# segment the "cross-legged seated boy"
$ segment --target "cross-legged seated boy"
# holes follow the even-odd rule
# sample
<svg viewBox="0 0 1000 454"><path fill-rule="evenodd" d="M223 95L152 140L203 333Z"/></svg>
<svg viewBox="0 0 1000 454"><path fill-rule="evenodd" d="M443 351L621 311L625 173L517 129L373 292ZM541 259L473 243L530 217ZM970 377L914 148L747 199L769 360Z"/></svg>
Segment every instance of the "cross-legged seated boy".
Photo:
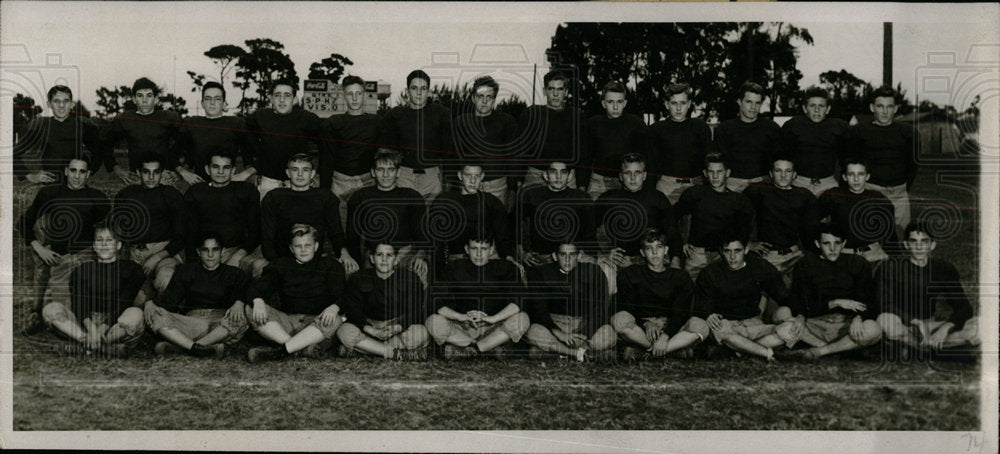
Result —
<svg viewBox="0 0 1000 454"><path fill-rule="evenodd" d="M575 358L579 361L599 357L606 359L613 354L616 341L615 331L609 323L611 317L607 279L598 265L580 262L580 252L572 240L562 240L553 254L554 262L533 268L528 274L529 291L540 296L533 301L532 322L525 336L529 343L541 350Z"/></svg>
<svg viewBox="0 0 1000 454"><path fill-rule="evenodd" d="M649 229L642 238L640 253L646 263L626 267L617 277L617 311L611 318L611 324L620 338L627 343L626 359L633 359L637 348L655 357L662 357L670 353L693 346L708 337L709 329L704 320L692 316L692 304L693 284L687 272L669 266L667 234L656 229Z"/></svg>
<svg viewBox="0 0 1000 454"><path fill-rule="evenodd" d="M426 360L429 337L426 327L419 323L426 318L425 291L419 278L414 272L404 268L397 268L397 248L389 242L377 242L368 247L373 268L364 269L352 275L347 284L345 308L347 318L336 334L342 345L341 354L345 356L358 352L370 355L401 360Z"/></svg>
<svg viewBox="0 0 1000 454"><path fill-rule="evenodd" d="M156 343L155 354L162 355L178 352L185 352L193 356L222 356L226 344L233 344L241 338L248 327L244 313L246 288L249 283L249 276L238 268L221 263L223 247L218 233L202 233L197 252L201 263L185 263L175 273L157 304L152 301L145 302L144 315L149 329L167 340Z"/></svg>
<svg viewBox="0 0 1000 454"><path fill-rule="evenodd" d="M52 328L74 342L67 347L67 351L83 353L96 352L119 356L125 354L125 347L133 345L140 339L144 329L142 310L133 304L138 300L145 300L145 294L150 292L142 268L134 262L117 259L123 243L105 222L100 222L94 228L94 238L93 249L96 254L96 261L83 263L72 271L70 277L70 307L58 301L47 304L42 311L43 320Z"/></svg>
<svg viewBox="0 0 1000 454"><path fill-rule="evenodd" d="M467 258L450 262L442 278L436 284L444 286L453 298L443 298L439 300L437 313L430 315L425 324L430 335L438 345L445 345L444 357L473 356L487 352L511 342L518 342L530 326L528 315L520 309L513 294L522 286L519 269L511 260L490 258L495 255L494 239L490 234L469 235L465 249Z"/></svg>
<svg viewBox="0 0 1000 454"><path fill-rule="evenodd" d="M762 258L746 254L747 239L736 233L723 234L721 253L724 260L710 264L699 274L695 287L695 312L701 315L707 314L706 321L717 343L739 352L763 357L770 361L774 360L774 348L783 344L790 347L797 342L802 325L789 320L777 325L764 323L761 316L762 309L761 299L763 294L775 300L779 305L778 311L787 310L788 292L779 273L775 267Z"/></svg>
<svg viewBox="0 0 1000 454"><path fill-rule="evenodd" d="M253 302L245 309L246 317L250 324L262 337L279 345L279 347L256 347L249 350L247 359L251 362L284 358L303 349L307 357L321 357L331 345L332 338L343 321L341 307L346 272L340 263L331 257L321 257L316 254L320 240L317 228L304 224L296 224L291 229L291 250L294 257L279 257L265 268L260 279L250 286L247 297Z"/></svg>

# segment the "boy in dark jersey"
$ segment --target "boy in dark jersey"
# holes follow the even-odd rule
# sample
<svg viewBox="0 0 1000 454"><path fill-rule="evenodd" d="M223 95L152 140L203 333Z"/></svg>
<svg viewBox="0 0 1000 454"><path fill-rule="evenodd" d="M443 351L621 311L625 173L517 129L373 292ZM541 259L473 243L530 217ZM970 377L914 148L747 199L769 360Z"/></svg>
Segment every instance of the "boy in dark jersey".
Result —
<svg viewBox="0 0 1000 454"><path fill-rule="evenodd" d="M292 256L287 247L291 227L296 224L307 224L315 227L319 233L320 246L326 237L330 240L334 254L345 268L348 275L358 270L358 265L346 248L345 236L341 227L339 203L338 197L328 190L310 186L315 174L315 159L304 153L300 153L291 156L288 161L286 173L289 177L290 187L274 189L265 196L261 204L261 257L256 257L252 266L252 274L256 279L268 264L281 256Z"/></svg>
<svg viewBox="0 0 1000 454"><path fill-rule="evenodd" d="M796 166L791 157L777 153L772 159L772 165L769 171L770 183L764 183L748 187L743 193L752 202L756 216L757 238L748 245L749 251L757 254L776 267L782 275L786 285L790 284L794 266L803 257L803 249L799 244L806 245L818 221L817 199L806 189L791 187L796 177Z"/></svg>
<svg viewBox="0 0 1000 454"><path fill-rule="evenodd" d="M346 320L336 334L342 345L341 356L349 356L358 353L400 360L423 360L427 359L428 331L421 323L427 316L425 292L418 276L408 269L397 267L396 247L382 239L370 245L372 268L366 268L351 276L347 284L345 299Z"/></svg>
<svg viewBox="0 0 1000 454"><path fill-rule="evenodd" d="M374 180L370 173L379 138L381 118L377 115L364 112L365 82L360 77L351 75L344 78L342 82L343 95L346 102L347 110L344 114L331 116L322 123L327 135L326 147L320 150L319 163L319 177L320 187L331 190L340 201L340 220L346 223L348 200L360 188L374 186Z"/></svg>
<svg viewBox="0 0 1000 454"><path fill-rule="evenodd" d="M22 131L16 131L18 139L14 146L13 157L14 175L25 178L29 182L46 184L58 182L68 161L86 151L93 155L103 152L97 128L91 120L72 110L75 106L71 89L64 85L57 85L50 88L47 94L47 104L53 116L39 116L26 125ZM41 150L37 161L40 167L32 173L25 164L25 154L37 147Z"/></svg>
<svg viewBox="0 0 1000 454"><path fill-rule="evenodd" d="M754 215L752 204L746 196L728 188L727 182L730 174L728 164L720 153L709 153L705 157L703 174L707 184L690 187L683 192L674 210L676 220L690 214L690 234L683 248L685 258L685 269L695 281L699 272L707 265L719 260L718 250L723 232L733 229L737 230L741 235L748 238L752 230Z"/></svg>
<svg viewBox="0 0 1000 454"><path fill-rule="evenodd" d="M528 160L527 165L521 164L524 187L544 184L548 163L556 161L565 163L569 170L566 186L575 189L582 186L585 190L589 181L589 169L573 170L587 157L586 144L582 139L586 118L575 102L569 99L571 91L571 79L560 70L554 70L545 74L543 81L545 92L546 106L529 106L518 118L519 142L525 144L520 151L522 158Z"/></svg>
<svg viewBox="0 0 1000 454"><path fill-rule="evenodd" d="M772 119L760 117L759 112L764 96L764 88L753 82L745 82L738 91L739 118L723 121L714 133L714 141L715 151L723 154L730 163L732 174L727 180L727 187L736 192L742 192L747 186L764 181L771 154L779 151L781 144L781 129Z"/></svg>
<svg viewBox="0 0 1000 454"><path fill-rule="evenodd" d="M210 157L210 163L205 170L210 176L210 181L196 184L185 193L184 198L186 226L185 230L187 258L192 261L196 259L197 239L201 232L217 232L226 246L222 254L222 262L232 266L239 266L248 253L255 250L260 243L259 197L256 189L251 183L232 181L234 170L234 157L224 151L213 151Z"/></svg>
<svg viewBox="0 0 1000 454"><path fill-rule="evenodd" d="M790 347L798 341L801 325L791 320L782 321L778 324L766 324L762 318L762 294L777 301L780 310L787 310L789 294L777 270L762 258L746 254L747 239L731 232L723 235L720 249L724 260L710 264L699 274L695 286L695 315L703 317L717 343L739 352L762 357L770 361L774 360L774 348L783 345Z"/></svg>
<svg viewBox="0 0 1000 454"><path fill-rule="evenodd" d="M827 191L819 199L819 217L821 221L833 223L844 234L846 242L843 253L860 255L873 264L888 259L887 250L895 247L897 237L893 225L893 209L891 203L882 193L866 187L866 183L870 178L867 162L861 159L847 158L844 162L844 185Z"/></svg>
<svg viewBox="0 0 1000 454"><path fill-rule="evenodd" d="M704 158L712 144L712 133L710 128L701 118L690 118L688 114L690 110L692 90L688 84L681 83L668 86L665 93L669 117L650 126L647 157L648 170L656 180L656 189L664 193L672 204L676 205L682 193L688 188L701 183Z"/></svg>
<svg viewBox="0 0 1000 454"><path fill-rule="evenodd" d="M244 118L224 115L227 108L225 88L219 82L209 81L202 86L202 97L201 104L205 112L205 116L192 116L185 118L180 131L180 147L185 157L185 167L178 167L178 173L190 186L208 180L209 176L204 169L209 164L210 154L214 151L223 150L234 156L242 155L244 168L251 166L250 157L250 138ZM250 171L244 170L233 175L233 181L246 181L251 175Z"/></svg>
<svg viewBox="0 0 1000 454"><path fill-rule="evenodd" d="M265 269L262 276L248 290L247 299L253 303L245 308L246 316L251 326L264 338L280 346L251 348L247 357L249 362L280 359L302 350L306 356L316 358L325 355L331 344L334 335L344 320L343 315L345 272L340 263L328 257L317 256L320 238L317 230L309 225L298 224L292 227L290 245L293 257L279 257Z"/></svg>
<svg viewBox="0 0 1000 454"><path fill-rule="evenodd" d="M247 328L247 323L244 313L246 288L249 283L249 277L243 270L221 263L223 247L218 234L208 232L200 235L198 251L199 262L185 264L179 267L165 292L161 294L157 304L150 300L145 303L144 315L148 328L166 340L157 343L153 351L158 355L182 352L199 357L222 356L226 344L230 345L241 339Z"/></svg>
<svg viewBox="0 0 1000 454"><path fill-rule="evenodd" d="M446 191L437 196L428 208L427 224L432 230L432 239L435 243L436 263L443 268L446 261L465 259L466 240L464 233L489 231L496 239L495 258L503 258L513 261L516 254L516 248L510 231L507 213L501 201L491 194L481 189L485 175L480 165L470 162L462 166L458 172L459 191ZM438 230L437 226L445 227Z"/></svg>
<svg viewBox="0 0 1000 454"><path fill-rule="evenodd" d="M775 319L786 320L794 313L798 323L805 324L800 333L800 340L811 347L804 350L789 350L785 354L810 360L831 354L862 348L876 343L881 338L882 330L874 319L878 312L878 302L874 297L874 285L870 264L859 256L841 253L845 243L843 235L834 225L819 226L814 241L821 254L807 253L795 268L790 310L775 314Z"/></svg>
<svg viewBox="0 0 1000 454"><path fill-rule="evenodd" d="M177 256L184 248L184 213L183 196L173 187L161 184L163 172L161 155L147 154L140 159L140 167L137 171L141 184L128 186L120 191L115 196L111 213L113 225L133 227L126 232L122 232L124 239L132 245L128 249L129 258L134 262L141 265L146 275L152 278L154 289L158 292L164 292L179 262Z"/></svg>
<svg viewBox="0 0 1000 454"><path fill-rule="evenodd" d="M802 108L805 115L795 116L781 126L783 150L796 161L797 176L791 184L796 187L808 189L817 197L827 190L838 187L835 175L838 158L842 156L848 127L847 122L837 118L828 117L831 108L829 92L819 87L811 87L804 92Z"/></svg>
<svg viewBox="0 0 1000 454"><path fill-rule="evenodd" d="M495 259L494 240L488 233L470 234L464 249L468 258L450 262L443 278L436 280L435 290L443 291L441 296L436 299L438 311L427 318L425 325L430 335L439 346L444 345L444 357L474 356L491 351L508 343L517 343L529 327L528 315L519 308L515 294L523 290L520 269L509 260Z"/></svg>
<svg viewBox="0 0 1000 454"><path fill-rule="evenodd" d="M61 302L48 303L43 309L43 318L47 324L72 342L67 351L79 353L96 352L113 355L124 355L126 345L134 345L140 338L143 332L143 320L142 311L136 304L146 296L140 294L145 283L145 277L140 267L133 262L118 260L118 254L123 244L107 223L99 222L91 231L93 235L92 249L95 254L95 260L84 263L73 269L69 281L72 296L68 305Z"/></svg>
<svg viewBox="0 0 1000 454"><path fill-rule="evenodd" d="M490 76L481 76L474 81L472 91L474 106L474 112L459 115L455 121L454 141L459 158L465 163L475 163L481 166L484 179L481 184L481 190L494 196L507 206L508 202L508 178L514 176L511 158L516 155L517 151L513 144L517 136L517 120L507 113L494 111L494 107L499 90L499 84Z"/></svg>
<svg viewBox="0 0 1000 454"><path fill-rule="evenodd" d="M884 332L886 339L898 342L909 348L936 350L950 348L976 346L981 343L978 330L978 320L963 288L958 271L951 263L932 256L937 244L933 231L928 224L916 222L907 226L903 243L906 252L905 256L896 257L880 266L876 273L876 294L881 303L881 313L877 320Z"/></svg>
<svg viewBox="0 0 1000 454"><path fill-rule="evenodd" d="M288 184L285 172L288 157L298 153L310 153L310 144L321 152L324 148L322 121L314 113L300 108L296 108L298 85L289 79L279 79L270 86L270 107L258 109L247 118L247 126L251 134L250 143L252 165L246 164L245 174L259 176L257 187L261 200L271 190Z"/></svg>
<svg viewBox="0 0 1000 454"><path fill-rule="evenodd" d="M181 118L176 112L157 108L159 101L159 87L150 79L143 77L135 81L132 87L132 99L136 106L136 111L128 110L114 117L108 133L107 149L104 155L105 170L112 171L127 184L139 184L138 180L133 172L139 170L141 157L149 153L156 153L164 158L163 167L165 171L163 177L163 184L173 185L183 192L180 180L177 171L181 168L180 157L177 149L179 132L182 124ZM124 168L115 163L113 147L124 140L126 142L128 167Z"/></svg>
<svg viewBox="0 0 1000 454"><path fill-rule="evenodd" d="M587 160L581 163L590 172L590 181L586 191L595 200L608 190L621 188L618 172L622 158L626 153L642 152L646 149L645 140L646 126L642 119L633 114L624 112L627 102L625 85L614 80L605 85L601 94L601 104L605 112L587 119L587 133L588 153Z"/></svg>
<svg viewBox="0 0 1000 454"><path fill-rule="evenodd" d="M552 253L553 262L530 269L528 276L528 288L532 297L530 316L532 322L525 336L529 343L539 350L573 358L580 362L590 359L613 359L616 340L615 331L609 323L612 314L609 302L609 291L605 274L597 265L580 262L580 251L572 240L558 241L558 250Z"/></svg>
<svg viewBox="0 0 1000 454"><path fill-rule="evenodd" d="M919 155L921 151L920 136L912 124L893 121L898 107L899 94L890 87L884 86L872 92L870 108L874 115L873 122L856 124L849 129L846 140L846 149L869 162L870 180L867 184L868 188L881 193L892 202L897 233L906 227L910 219L910 205L908 192L912 186L917 174Z"/></svg>
<svg viewBox="0 0 1000 454"><path fill-rule="evenodd" d="M359 189L351 198L348 209L347 236L347 248L353 258L370 255L373 251L364 251L362 246L379 241L391 242L399 246L394 251L396 261L402 266L410 269L419 275L422 282L426 282L428 269L428 254L422 247L425 242L423 231L426 209L425 201L415 190L397 186L400 164L403 156L393 150L380 150L374 158L371 173L376 182L376 186Z"/></svg>
<svg viewBox="0 0 1000 454"><path fill-rule="evenodd" d="M569 231L575 233L574 242L589 252L584 254L583 261L593 262L597 252L596 237L596 227L593 211L593 201L584 191L570 187L571 171L564 162L550 162L543 174L544 185L525 185L518 199L517 214L521 224L518 252L521 263L530 267L551 263L559 245Z"/></svg>
<svg viewBox="0 0 1000 454"><path fill-rule="evenodd" d="M693 346L709 336L709 328L705 321L692 315L693 282L685 272L668 266L667 234L655 229L649 229L641 239L642 246L640 253L645 262L623 269L617 276L617 311L611 318L611 324L620 339L628 344L625 354L626 359L637 357L635 350L643 351L654 357L662 357L670 353Z"/></svg>
<svg viewBox="0 0 1000 454"><path fill-rule="evenodd" d="M402 156L402 161L399 167L399 187L415 189L425 200L430 200L442 192L442 176L440 162L452 157L451 114L449 109L437 103L429 102L430 88L430 76L422 70L414 70L407 77L407 104L394 107L384 115L379 140L380 149L397 150Z"/></svg>
<svg viewBox="0 0 1000 454"><path fill-rule="evenodd" d="M69 281L70 273L79 264L93 260L93 225L105 219L109 213L111 205L107 197L102 191L88 187L87 182L91 174L89 155L81 154L68 161L63 170L63 182L42 187L19 221L25 244L33 249L34 269L33 276L35 293L32 306L33 323L24 329L31 334L42 328L41 310L44 305L53 302L68 304L70 296Z"/></svg>

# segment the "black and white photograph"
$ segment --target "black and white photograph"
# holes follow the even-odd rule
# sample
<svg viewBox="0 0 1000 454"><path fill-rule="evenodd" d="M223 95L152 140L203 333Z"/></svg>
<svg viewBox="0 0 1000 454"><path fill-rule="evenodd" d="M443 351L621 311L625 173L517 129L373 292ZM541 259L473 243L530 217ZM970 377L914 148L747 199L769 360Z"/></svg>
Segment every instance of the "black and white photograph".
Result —
<svg viewBox="0 0 1000 454"><path fill-rule="evenodd" d="M569 2L548 3L398 2L4 2L0 14L0 448L172 450L504 452L988 453L998 450L998 216L1000 176L1000 8L997 4Z"/></svg>

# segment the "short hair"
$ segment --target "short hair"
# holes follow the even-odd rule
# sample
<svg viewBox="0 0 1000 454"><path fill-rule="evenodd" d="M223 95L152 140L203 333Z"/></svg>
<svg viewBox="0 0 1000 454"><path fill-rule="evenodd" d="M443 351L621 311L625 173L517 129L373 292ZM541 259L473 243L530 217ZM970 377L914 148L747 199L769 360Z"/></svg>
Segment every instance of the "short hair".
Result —
<svg viewBox="0 0 1000 454"><path fill-rule="evenodd" d="M763 99L765 93L764 89L761 85L751 81L745 81L740 87L738 93L739 94L738 99L743 99L747 93L751 93L760 95Z"/></svg>
<svg viewBox="0 0 1000 454"><path fill-rule="evenodd" d="M733 242L738 241L745 247L748 245L749 239L745 234L740 232L735 229L728 229L723 232L721 236L720 249Z"/></svg>
<svg viewBox="0 0 1000 454"><path fill-rule="evenodd" d="M667 245L668 241L667 233L655 228L650 228L645 231L641 239L641 244L651 244L657 242Z"/></svg>
<svg viewBox="0 0 1000 454"><path fill-rule="evenodd" d="M402 156L397 150L386 149L388 150L381 150L377 151L373 159L371 169L375 170L380 162L383 163L391 163L394 167L399 168L402 161Z"/></svg>
<svg viewBox="0 0 1000 454"><path fill-rule="evenodd" d="M601 96L602 100L609 93L619 93L626 94L627 92L625 85L620 82L616 81L611 81L606 84L602 89Z"/></svg>
<svg viewBox="0 0 1000 454"><path fill-rule="evenodd" d="M155 162L159 163L162 171L164 166L165 160L163 156L159 153L154 151L143 152L140 156L139 163L140 167L146 163Z"/></svg>
<svg viewBox="0 0 1000 454"><path fill-rule="evenodd" d="M645 157L639 153L628 153L623 156L621 163L621 168L624 169L628 164L637 163L641 163L645 168L646 164Z"/></svg>
<svg viewBox="0 0 1000 454"><path fill-rule="evenodd" d="M773 164L778 161L786 161L791 163L794 169L796 164L796 160L794 156L790 153L786 152L778 152L773 155L770 160L771 165L773 170Z"/></svg>
<svg viewBox="0 0 1000 454"><path fill-rule="evenodd" d="M365 88L365 81L361 77L353 75L349 75L344 78L341 84L342 87L345 88L351 85L358 84Z"/></svg>
<svg viewBox="0 0 1000 454"><path fill-rule="evenodd" d="M495 237L488 228L470 228L466 233L466 244L473 242L484 243L494 247L495 243Z"/></svg>
<svg viewBox="0 0 1000 454"><path fill-rule="evenodd" d="M888 85L883 85L871 92L869 99L869 103L874 103L877 98L882 97L891 97L895 103L899 103L899 95L897 91Z"/></svg>
<svg viewBox="0 0 1000 454"><path fill-rule="evenodd" d="M710 163L722 163L725 168L728 169L729 165L727 160L724 154L719 152L710 152L705 155L704 162L704 168L707 169Z"/></svg>
<svg viewBox="0 0 1000 454"><path fill-rule="evenodd" d="M229 159L231 163L235 164L236 160L235 154L231 151L227 149L219 147L215 147L217 148L212 149L207 156L208 159L206 163L209 164L211 163L211 159L216 156Z"/></svg>
<svg viewBox="0 0 1000 454"><path fill-rule="evenodd" d="M818 241L821 240L823 234L827 234L832 235L842 240L846 240L846 236L843 231L842 228L835 223L822 223L817 225L814 229L814 239Z"/></svg>
<svg viewBox="0 0 1000 454"><path fill-rule="evenodd" d="M272 82L269 91L270 94L273 94L278 86L283 85L289 86L292 90L294 96L297 92L298 88L297 84L293 82L290 78L280 78Z"/></svg>
<svg viewBox="0 0 1000 454"><path fill-rule="evenodd" d="M474 94L480 87L485 86L493 89L495 95L499 93L499 85L490 75L485 75L480 77L476 78L473 84L472 91Z"/></svg>
<svg viewBox="0 0 1000 454"><path fill-rule="evenodd" d="M569 77L563 72L559 70L552 70L545 74L543 78L543 87L547 87L550 81L557 80L563 81L565 85L569 86Z"/></svg>
<svg viewBox="0 0 1000 454"><path fill-rule="evenodd" d="M828 102L829 104L830 100L830 93L825 88L815 86L811 86L805 90L803 94L802 100L804 105L810 98L822 98Z"/></svg>
<svg viewBox="0 0 1000 454"><path fill-rule="evenodd" d="M122 241L121 232L118 231L113 224L106 219L96 222L93 227L94 229L93 231L96 238L97 233L105 230L109 232L115 240L120 242Z"/></svg>
<svg viewBox="0 0 1000 454"><path fill-rule="evenodd" d="M693 91L690 85L686 83L676 83L668 86L665 90L665 96L667 100L675 95L682 94L686 94L690 100Z"/></svg>
<svg viewBox="0 0 1000 454"><path fill-rule="evenodd" d="M482 163L478 161L467 161L469 162L464 162L458 166L458 172L460 173L467 167L478 167L485 172L483 163Z"/></svg>
<svg viewBox="0 0 1000 454"><path fill-rule="evenodd" d="M286 163L286 167L291 164L295 162L308 162L312 167L315 170L317 166L316 158L309 154L304 152L300 152L292 155L287 159Z"/></svg>
<svg viewBox="0 0 1000 454"><path fill-rule="evenodd" d="M48 90L47 96L47 100L51 101L56 94L61 92L62 93L67 93L72 99L73 95L71 89L65 85L55 85Z"/></svg>
<svg viewBox="0 0 1000 454"><path fill-rule="evenodd" d="M385 245L393 248L394 253L398 253L399 246L394 242L387 237L382 238L378 238L365 241L365 248L368 252L369 255L374 255L375 252L378 246Z"/></svg>
<svg viewBox="0 0 1000 454"><path fill-rule="evenodd" d="M938 237L931 227L931 225L924 221L912 221L905 227L902 240L905 241L909 239L910 234L916 232L923 233L933 241L937 241Z"/></svg>
<svg viewBox="0 0 1000 454"><path fill-rule="evenodd" d="M848 166L853 164L856 165L860 165L864 167L867 173L869 167L868 160L860 157L850 156L844 160L843 165L843 173L846 174Z"/></svg>
<svg viewBox="0 0 1000 454"><path fill-rule="evenodd" d="M152 90L154 95L157 95L159 92L159 87L150 79L145 77L141 77L134 82L132 86L132 94L133 96L141 90L148 89Z"/></svg>
<svg viewBox="0 0 1000 454"><path fill-rule="evenodd" d="M224 87L221 83L214 81L210 81L205 83L202 87L201 93L203 99L205 92L209 89L218 89L222 91L222 95L225 100L226 92Z"/></svg>
<svg viewBox="0 0 1000 454"><path fill-rule="evenodd" d="M214 240L218 243L221 248L227 247L224 241L222 236L218 231L205 231L199 232L196 236L196 248L200 248L204 246L205 242L209 240Z"/></svg>
<svg viewBox="0 0 1000 454"><path fill-rule="evenodd" d="M290 242L295 238L305 236L311 236L314 242L319 242L319 235L318 230L314 227L308 224L301 224L295 224L291 227L290 232Z"/></svg>
<svg viewBox="0 0 1000 454"><path fill-rule="evenodd" d="M93 166L92 158L89 152L81 151L82 152L75 153L71 159L67 161L64 167L69 167L69 164L74 160L81 161L87 164L87 169L91 171L92 164Z"/></svg>
<svg viewBox="0 0 1000 454"><path fill-rule="evenodd" d="M421 79L425 81L430 85L430 76L422 70L418 69L417 70L411 71L408 75L406 79L406 85L408 88L414 79Z"/></svg>

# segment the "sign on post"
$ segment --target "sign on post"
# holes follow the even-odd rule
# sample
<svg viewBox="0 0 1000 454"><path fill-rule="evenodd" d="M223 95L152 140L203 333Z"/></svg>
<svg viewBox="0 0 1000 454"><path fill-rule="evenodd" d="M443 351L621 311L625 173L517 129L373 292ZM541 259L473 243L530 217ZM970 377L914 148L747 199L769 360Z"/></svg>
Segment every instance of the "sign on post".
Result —
<svg viewBox="0 0 1000 454"><path fill-rule="evenodd" d="M348 110L341 85L324 79L311 79L305 81L303 92L303 109L312 112L321 118L327 118L333 115L343 114ZM366 81L363 109L365 113L375 114L378 110L377 81Z"/></svg>

